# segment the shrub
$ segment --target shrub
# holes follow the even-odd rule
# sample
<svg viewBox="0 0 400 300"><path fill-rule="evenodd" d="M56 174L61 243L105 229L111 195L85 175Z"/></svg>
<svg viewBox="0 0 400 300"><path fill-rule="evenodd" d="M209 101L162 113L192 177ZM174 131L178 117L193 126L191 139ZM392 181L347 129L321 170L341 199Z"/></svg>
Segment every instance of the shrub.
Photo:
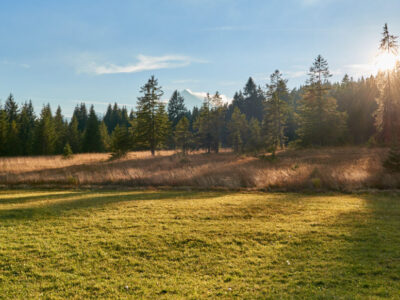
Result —
<svg viewBox="0 0 400 300"><path fill-rule="evenodd" d="M71 148L69 143L66 143L65 147L64 145L63 153L63 157L64 159L68 159L72 158L73 154L73 152Z"/></svg>

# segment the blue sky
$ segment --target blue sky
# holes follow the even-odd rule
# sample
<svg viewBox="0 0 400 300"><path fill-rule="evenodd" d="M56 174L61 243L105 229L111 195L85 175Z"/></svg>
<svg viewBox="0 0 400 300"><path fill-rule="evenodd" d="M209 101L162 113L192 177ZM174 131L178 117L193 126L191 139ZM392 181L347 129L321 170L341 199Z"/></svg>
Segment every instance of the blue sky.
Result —
<svg viewBox="0 0 400 300"><path fill-rule="evenodd" d="M306 78L305 74L316 55L322 54L328 61L335 80L339 80L346 72L355 77L371 73L371 63L376 53L383 24L387 22L391 31L400 36L400 0L289 0L285 1L271 0L185 0L105 1L101 0L59 1L0 1L0 35L1 39L0 56L0 99L4 100L11 91L19 102L32 99L37 110L48 101L52 106L61 105L65 115L69 116L77 102L93 103L98 112L106 111L105 103L116 102L134 108L140 87L153 74L158 78L167 99L174 89L182 90L188 88L196 92L213 92L217 91L231 98L234 92L242 88L249 76L253 77L258 84L265 85L268 77L275 69L281 70L289 81L289 87L299 86Z"/></svg>

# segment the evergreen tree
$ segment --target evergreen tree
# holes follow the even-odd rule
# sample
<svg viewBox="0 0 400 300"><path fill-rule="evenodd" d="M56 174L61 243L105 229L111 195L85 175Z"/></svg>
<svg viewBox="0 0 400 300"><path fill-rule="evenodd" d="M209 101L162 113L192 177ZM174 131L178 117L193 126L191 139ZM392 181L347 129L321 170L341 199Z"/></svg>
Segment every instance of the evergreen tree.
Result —
<svg viewBox="0 0 400 300"><path fill-rule="evenodd" d="M256 118L252 118L249 124L249 134L246 145L246 151L251 152L259 152L263 147L262 131L261 128L260 123Z"/></svg>
<svg viewBox="0 0 400 300"><path fill-rule="evenodd" d="M7 114L8 122L10 123L13 121L17 121L19 111L18 104L16 103L12 94L10 94L6 101L5 106L4 108Z"/></svg>
<svg viewBox="0 0 400 300"><path fill-rule="evenodd" d="M18 126L15 120L13 120L9 125L9 126L6 139L7 145L6 150L7 148L6 154L9 156L17 156L21 154L21 152L19 136Z"/></svg>
<svg viewBox="0 0 400 300"><path fill-rule="evenodd" d="M301 144L305 145L323 146L337 144L343 140L345 131L346 114L337 111L337 107L336 100L328 95L330 85L328 80L331 76L327 62L323 57L319 55L314 62L310 69L308 83L301 104L299 118L299 126L298 133Z"/></svg>
<svg viewBox="0 0 400 300"><path fill-rule="evenodd" d="M19 138L21 145L21 155L28 155L33 153L33 141L34 133L35 119L36 119L32 103L31 101L30 101L23 104L19 117Z"/></svg>
<svg viewBox="0 0 400 300"><path fill-rule="evenodd" d="M251 118L256 118L261 122L263 119L264 103L264 99L263 92L261 88L257 87L252 78L250 77L245 85L243 94L244 98L244 105L240 105L243 107L243 112L246 114L247 120L251 120Z"/></svg>
<svg viewBox="0 0 400 300"><path fill-rule="evenodd" d="M87 108L86 107L85 103L81 103L81 104L76 106L73 113L73 117L74 117L77 119L78 123L78 130L82 133L84 132L86 128L86 124L88 120Z"/></svg>
<svg viewBox="0 0 400 300"><path fill-rule="evenodd" d="M190 132L189 127L190 124L188 119L184 116L178 121L178 122L175 128L174 135L176 145L182 150L183 155L186 155L189 149L191 142L192 133Z"/></svg>
<svg viewBox="0 0 400 300"><path fill-rule="evenodd" d="M44 106L41 112L40 117L35 128L35 136L34 153L37 154L50 155L55 153L55 147L56 135L53 117L51 112L50 103L49 105Z"/></svg>
<svg viewBox="0 0 400 300"><path fill-rule="evenodd" d="M73 116L70 123L68 127L68 142L70 145L73 152L73 153L77 153L81 152L82 148L82 136L78 128L78 122L77 118L74 114Z"/></svg>
<svg viewBox="0 0 400 300"><path fill-rule="evenodd" d="M102 143L100 131L99 121L94 109L93 104L90 108L86 129L84 133L83 143L82 147L84 152L102 152Z"/></svg>
<svg viewBox="0 0 400 300"><path fill-rule="evenodd" d="M247 122L246 117L240 110L238 107L234 107L234 111L233 111L231 119L228 125L229 133L229 140L230 144L232 147L234 152L237 153L243 152L244 148L244 144L243 139L245 139L248 130L248 126Z"/></svg>
<svg viewBox="0 0 400 300"><path fill-rule="evenodd" d="M382 141L388 145L394 142L400 132L400 125L398 121L398 117L400 113L400 104L395 94L396 84L393 80L392 70L385 70L379 75L380 85L380 94L377 100L379 106L376 115L376 125ZM380 48L383 55L397 55L398 49L397 36L391 35L389 32L387 24L385 24L383 30Z"/></svg>
<svg viewBox="0 0 400 300"><path fill-rule="evenodd" d="M270 76L270 82L267 86L267 92L266 113L264 119L264 133L266 140L267 148L275 155L276 150L279 146L282 149L286 140L284 133L288 114L288 110L287 103L283 99L288 96L288 92L286 84L288 82L282 78L282 74L277 70Z"/></svg>
<svg viewBox="0 0 400 300"><path fill-rule="evenodd" d="M150 149L152 155L155 155L156 149L162 146L166 139L166 136L169 130L168 114L165 111L165 107L161 100L163 92L156 79L152 76L144 86L143 86L140 91L144 96L138 98L138 102L136 116L136 126L135 131L136 141L144 148Z"/></svg>
<svg viewBox="0 0 400 300"><path fill-rule="evenodd" d="M211 99L211 105L212 103L211 112L211 123L212 150L217 153L219 152L219 148L221 143L223 131L224 131L224 125L226 109L222 102L222 99L218 91L217 91Z"/></svg>
<svg viewBox="0 0 400 300"><path fill-rule="evenodd" d="M127 127L123 126L121 128L118 124L114 130L112 134L111 140L111 144L112 158L120 158L126 156L126 155L131 148L131 141L132 141Z"/></svg>
<svg viewBox="0 0 400 300"><path fill-rule="evenodd" d="M8 141L7 143L8 125L8 121L7 114L5 110L0 107L0 156L2 156L6 155L7 151L7 147Z"/></svg>
<svg viewBox="0 0 400 300"><path fill-rule="evenodd" d="M204 100L202 107L200 108L199 115L194 124L194 127L196 131L196 137L197 143L200 148L206 149L207 153L210 153L211 151L213 140L212 115L211 98L208 93Z"/></svg>
<svg viewBox="0 0 400 300"><path fill-rule="evenodd" d="M67 142L64 147L63 150L62 154L64 159L67 159L72 158L73 154L73 152L69 143Z"/></svg>
<svg viewBox="0 0 400 300"><path fill-rule="evenodd" d="M56 113L54 117L54 123L56 135L55 146L55 154L59 154L63 153L64 148L67 141L67 134L68 129L67 125L64 120L60 106L57 107Z"/></svg>
<svg viewBox="0 0 400 300"><path fill-rule="evenodd" d="M111 138L108 132L107 125L106 127L104 120L100 125L100 133L102 145L101 148L101 152L110 150L111 144Z"/></svg>
<svg viewBox="0 0 400 300"><path fill-rule="evenodd" d="M177 90L175 90L172 95L168 103L168 117L172 127L174 129L177 124L182 117L186 116L188 112L186 108L184 103L184 99Z"/></svg>

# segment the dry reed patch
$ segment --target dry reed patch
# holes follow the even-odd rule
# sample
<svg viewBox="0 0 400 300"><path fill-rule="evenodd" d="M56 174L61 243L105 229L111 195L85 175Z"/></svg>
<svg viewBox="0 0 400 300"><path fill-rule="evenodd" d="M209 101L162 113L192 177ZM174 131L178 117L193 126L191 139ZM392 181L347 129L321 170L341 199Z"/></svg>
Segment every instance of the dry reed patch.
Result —
<svg viewBox="0 0 400 300"><path fill-rule="evenodd" d="M99 185L116 184L132 186L186 186L206 188L218 187L229 188L249 188L289 190L304 189L319 189L350 190L366 188L400 188L400 175L386 173L381 164L382 159L386 154L387 149L375 149L356 147L329 148L281 151L277 156L277 160L271 160L267 157L240 156L228 151L217 154L192 153L184 158L173 151L162 151L153 157L147 152L130 152L126 158L109 162L107 154L86 154L76 155L72 160L64 160L57 156L46 157L6 158L0 159L0 184L56 184L79 185Z"/></svg>

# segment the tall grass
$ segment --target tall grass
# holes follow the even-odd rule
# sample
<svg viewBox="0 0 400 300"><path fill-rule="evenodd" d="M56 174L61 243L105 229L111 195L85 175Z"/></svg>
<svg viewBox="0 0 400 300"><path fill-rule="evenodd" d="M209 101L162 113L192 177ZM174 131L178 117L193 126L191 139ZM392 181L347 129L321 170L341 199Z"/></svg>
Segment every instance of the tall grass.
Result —
<svg viewBox="0 0 400 300"><path fill-rule="evenodd" d="M375 149L356 147L341 147L331 148L296 150L289 150L278 153L277 158L273 161L267 156L256 157L250 156L239 156L228 151L217 154L206 154L199 152L183 157L173 151L160 151L154 158L147 152L131 152L124 159L109 161L109 154L83 154L75 155L71 160L66 160L59 156L0 158L0 184L5 185L38 184L71 185L100 185L161 186L209 188L218 187L233 189L240 188L275 189L280 190L317 189L348 190L371 188L400 188L400 176L395 174L387 173L382 166L382 160L387 153L387 149Z"/></svg>

